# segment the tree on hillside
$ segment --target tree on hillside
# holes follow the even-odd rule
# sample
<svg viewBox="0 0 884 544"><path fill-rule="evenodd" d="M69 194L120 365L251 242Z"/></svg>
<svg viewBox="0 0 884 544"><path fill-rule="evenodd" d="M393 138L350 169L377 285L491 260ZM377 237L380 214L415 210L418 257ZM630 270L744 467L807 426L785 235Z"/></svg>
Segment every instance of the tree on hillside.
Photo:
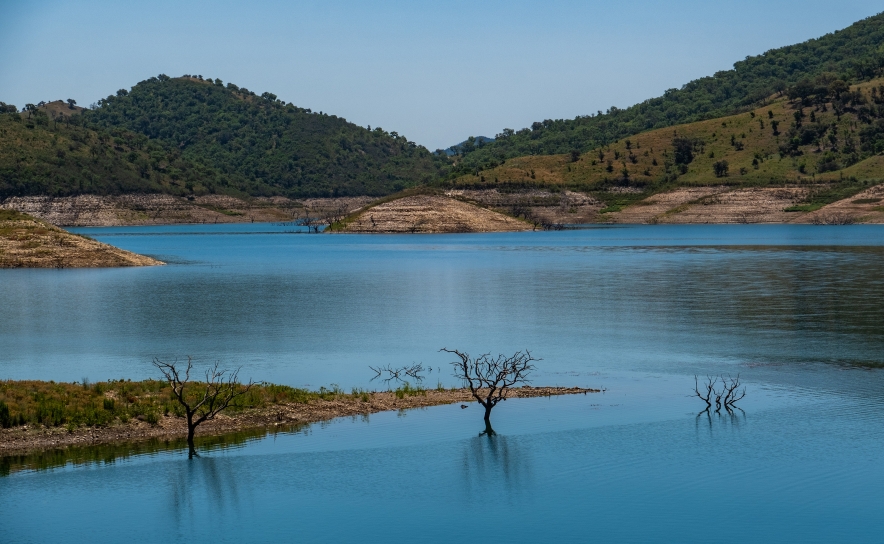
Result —
<svg viewBox="0 0 884 544"><path fill-rule="evenodd" d="M246 384L240 383L238 377L239 369L231 371L220 369L218 363L205 371L205 382L191 382L192 358L188 356L187 365L182 371L176 363L167 363L156 359L152 362L159 370L172 389L173 396L184 409L187 425L187 439L190 459L197 455L194 444L194 436L196 427L205 421L212 419L228 407L235 399L244 395L255 385L251 380Z"/></svg>
<svg viewBox="0 0 884 544"><path fill-rule="evenodd" d="M691 163L694 157L693 153L694 145L694 141L689 138L681 136L677 136L671 141L675 151L674 156L675 164L682 164L686 165Z"/></svg>
<svg viewBox="0 0 884 544"><path fill-rule="evenodd" d="M455 354L458 360L451 363L454 368L454 376L464 382L470 390L472 395L484 409L484 417L485 429L482 434L491 435L495 434L490 422L491 411L500 401L505 401L511 388L521 384L529 383L529 375L535 368L533 363L541 360L536 358L527 350L517 352L511 356L500 354L496 358L487 353L473 359L465 352L444 348L439 351Z"/></svg>
<svg viewBox="0 0 884 544"><path fill-rule="evenodd" d="M69 109L73 110L76 104L76 100L70 98L66 100L66 101L68 105Z"/></svg>
<svg viewBox="0 0 884 544"><path fill-rule="evenodd" d="M725 160L721 160L713 163L713 170L716 177L724 177L728 176L729 166L729 162Z"/></svg>

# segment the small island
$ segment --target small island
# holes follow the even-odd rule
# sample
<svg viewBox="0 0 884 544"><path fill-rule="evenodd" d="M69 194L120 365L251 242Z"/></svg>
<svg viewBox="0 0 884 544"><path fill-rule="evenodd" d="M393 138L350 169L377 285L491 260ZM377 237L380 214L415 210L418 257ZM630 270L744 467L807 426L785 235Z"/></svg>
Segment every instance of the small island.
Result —
<svg viewBox="0 0 884 544"><path fill-rule="evenodd" d="M155 259L130 252L72 233L23 213L13 210L0 209L0 268L86 268L163 265L164 263Z"/></svg>
<svg viewBox="0 0 884 544"><path fill-rule="evenodd" d="M333 224L330 230L334 232L367 233L462 233L485 232L511 232L532 230L531 225L524 221L480 206L474 203L456 199L445 195L428 193L410 195L388 199L382 199L361 209L337 224Z"/></svg>

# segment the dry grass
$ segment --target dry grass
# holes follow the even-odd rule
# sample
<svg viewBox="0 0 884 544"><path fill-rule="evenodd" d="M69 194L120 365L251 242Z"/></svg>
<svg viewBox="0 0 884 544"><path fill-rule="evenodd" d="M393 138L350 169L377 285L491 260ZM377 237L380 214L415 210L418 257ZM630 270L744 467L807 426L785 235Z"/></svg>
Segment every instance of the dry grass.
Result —
<svg viewBox="0 0 884 544"><path fill-rule="evenodd" d="M455 179L454 185L475 188L491 188L499 186L562 186L586 190L601 190L622 182L625 171L632 186L660 185L666 174L665 164L673 162L672 142L675 135L695 139L703 143L685 173L680 175L674 184L681 186L729 185L734 186L768 186L772 184L807 184L834 181L853 176L859 179L884 179L884 157L875 156L839 171L814 175L818 155L814 144L800 147L803 153L800 157L780 157L779 148L792 121L796 108L785 98L779 98L765 106L746 113L642 133L585 153L574 163L569 155L528 156L510 159L500 166ZM846 113L838 120L829 103L826 112L815 111L816 120L823 125L837 124L841 135L856 133L856 114ZM713 163L722 160L729 162L729 174L724 177L715 177ZM853 87L865 91L883 83L884 78ZM773 133L772 121L779 121L779 136ZM814 108L804 108L807 115Z"/></svg>

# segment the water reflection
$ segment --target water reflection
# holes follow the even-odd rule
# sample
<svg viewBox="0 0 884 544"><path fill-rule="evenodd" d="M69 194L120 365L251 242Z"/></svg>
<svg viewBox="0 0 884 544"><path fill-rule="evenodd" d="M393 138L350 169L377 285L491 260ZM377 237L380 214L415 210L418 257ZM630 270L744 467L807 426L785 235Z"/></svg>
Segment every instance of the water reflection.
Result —
<svg viewBox="0 0 884 544"><path fill-rule="evenodd" d="M155 456L165 454L179 454L187 451L187 443L185 439L160 440L156 439L142 442L94 445L79 447L53 449L21 455L0 456L0 477L23 471L41 471L70 466L100 466L113 465L120 461L132 460L141 456ZM302 425L264 429L253 429L220 436L211 436L197 437L195 441L197 447L201 452L210 455L212 451L243 447L248 443L281 433L303 432L308 428Z"/></svg>
<svg viewBox="0 0 884 544"><path fill-rule="evenodd" d="M521 445L518 437L509 437L496 434L483 434L467 441L462 454L462 477L465 491L469 496L476 492L485 493L492 489L503 487L508 493L528 488L532 482L532 461L529 451Z"/></svg>
<svg viewBox="0 0 884 544"><path fill-rule="evenodd" d="M180 526L184 520L191 519L197 514L196 510L209 507L215 515L236 514L241 510L240 497L240 488L235 460L211 457L196 457L181 462L168 472L169 498L169 512L172 519Z"/></svg>
<svg viewBox="0 0 884 544"><path fill-rule="evenodd" d="M222 229L214 235L166 236L177 229L132 229L145 235L104 238L140 253L176 255L193 263L145 270L4 271L0 294L0 376L65 380L147 377L153 356L171 357L185 353L245 365L254 377L294 385L340 383L344 388L369 386L366 365L423 360L436 366L428 357L440 346L456 342L465 349L515 349L527 346L543 354L547 372L646 369L700 374L740 362L787 364L801 374L808 363L884 365L884 316L883 231L879 228L821 229L778 225L753 228L686 228L642 227L518 235L412 237L286 236L255 227L251 236L227 236ZM294 318L291 308L312 308L311 319ZM760 368L752 374L782 379Z"/></svg>
<svg viewBox="0 0 884 544"><path fill-rule="evenodd" d="M740 431L741 427L745 425L747 418L745 411L738 407L732 407L734 408L726 411L715 411L707 409L697 414L695 420L696 435L699 440L702 432L711 439L714 438L716 432L736 433Z"/></svg>

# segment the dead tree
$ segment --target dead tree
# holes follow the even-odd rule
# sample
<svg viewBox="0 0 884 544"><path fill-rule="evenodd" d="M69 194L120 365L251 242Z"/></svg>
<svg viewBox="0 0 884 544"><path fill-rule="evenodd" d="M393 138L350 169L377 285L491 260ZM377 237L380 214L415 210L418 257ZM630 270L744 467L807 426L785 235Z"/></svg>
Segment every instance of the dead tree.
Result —
<svg viewBox="0 0 884 544"><path fill-rule="evenodd" d="M516 385L529 383L529 374L535 369L534 362L542 360L533 357L528 350L520 351L509 357L502 354L494 357L487 353L473 359L465 352L443 348L440 351L456 355L460 359L451 363L455 370L454 376L462 380L469 388L473 396L484 409L485 430L482 434L491 435L495 434L490 422L491 410L501 401L506 400L509 390Z"/></svg>
<svg viewBox="0 0 884 544"><path fill-rule="evenodd" d="M726 382L723 377L722 379L724 390L723 403L726 410L730 412L735 407L735 403L745 397L746 393L745 386L741 391L739 390L741 385L739 373L736 378L731 378Z"/></svg>
<svg viewBox="0 0 884 544"><path fill-rule="evenodd" d="M308 233L319 233L322 226L322 218L317 215L311 215L312 211L309 207L304 207L304 217L298 220L299 224L306 227Z"/></svg>
<svg viewBox="0 0 884 544"><path fill-rule="evenodd" d="M703 392L701 392L697 376L695 374L695 395L706 403L706 407L705 411L708 411L711 407L711 399L713 392L715 381L712 377L707 377L707 381L704 383Z"/></svg>
<svg viewBox="0 0 884 544"><path fill-rule="evenodd" d="M188 357L186 368L182 371L175 362L169 363L154 359L153 364L157 367L171 387L175 398L184 409L188 430L187 439L190 459L197 455L194 444L194 436L196 427L206 420L210 420L227 408L236 398L246 394L255 385L251 380L246 384L240 383L238 379L239 368L233 371L219 369L219 363L205 371L205 382L190 382L190 374L193 367L192 358Z"/></svg>
<svg viewBox="0 0 884 544"><path fill-rule="evenodd" d="M695 395L706 403L706 408L699 413L709 412L714 401L716 407L715 412L718 414L723 407L727 412L732 412L734 408L740 409L734 404L745 397L746 393L745 387L740 391L741 384L739 375L735 378L728 377L727 379L722 376L715 377L707 376L707 380L701 388L699 382L695 374ZM721 390L718 389L717 385L720 380L721 384Z"/></svg>
<svg viewBox="0 0 884 544"><path fill-rule="evenodd" d="M370 382L383 377L382 381L388 384L393 381L404 383L407 376L413 379L417 382L422 382L424 377L420 374L426 370L420 362L409 366L399 367L394 368L389 365L375 367L369 366L369 368L377 374L370 380Z"/></svg>

